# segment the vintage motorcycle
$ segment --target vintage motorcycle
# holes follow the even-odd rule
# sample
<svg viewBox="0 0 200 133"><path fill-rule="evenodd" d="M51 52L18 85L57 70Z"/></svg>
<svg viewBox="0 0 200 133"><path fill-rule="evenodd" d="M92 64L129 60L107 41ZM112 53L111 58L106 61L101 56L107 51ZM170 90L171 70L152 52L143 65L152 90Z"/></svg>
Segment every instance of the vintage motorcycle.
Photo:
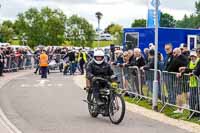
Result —
<svg viewBox="0 0 200 133"><path fill-rule="evenodd" d="M100 114L105 117L109 117L112 123L115 124L119 124L123 119L125 115L125 102L122 95L123 94L121 89L119 89L119 82L117 82L117 77L112 75L111 80L109 80L99 77L95 77L95 80L97 80L105 82L107 85L104 87L100 89L100 100L105 104L101 105L98 105L93 95L92 89L89 89L88 91L87 100L84 101L88 103L88 109L91 116L95 118Z"/></svg>

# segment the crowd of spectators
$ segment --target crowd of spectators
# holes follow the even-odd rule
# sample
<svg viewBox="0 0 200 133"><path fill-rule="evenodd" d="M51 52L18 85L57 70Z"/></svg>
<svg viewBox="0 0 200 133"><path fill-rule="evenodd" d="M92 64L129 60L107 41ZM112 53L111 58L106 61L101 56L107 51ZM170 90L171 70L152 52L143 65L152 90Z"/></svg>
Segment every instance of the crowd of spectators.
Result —
<svg viewBox="0 0 200 133"><path fill-rule="evenodd" d="M180 107L187 107L191 109L200 111L199 98L199 91L197 78L193 75L200 76L200 48L191 50L192 51L188 50L187 44L182 44L177 48L173 48L173 46L170 42L169 44L165 44L164 48L166 53L166 57L163 57L162 53L158 53L158 61L157 68L162 72L167 72L167 77L165 81L167 94L167 99L170 104L177 105ZM137 75L137 71L130 71L130 66L136 66L142 71L147 71L154 68L155 48L153 44L149 44L149 47L144 49L144 51L138 48L131 50L126 51L118 50L115 51L115 60L111 61L111 64L119 68L123 68L124 77L123 82L124 82L123 86L126 90L130 90L128 83L130 79L130 77L134 77L133 82L136 87L131 87L132 91L139 93L144 93L140 92L138 76L133 75ZM152 92L153 86L153 72L147 75L149 79L147 79L148 91ZM158 97L161 99L161 87L159 83ZM176 113L183 113L183 109L180 108L173 112ZM188 74L187 80L182 77L185 75ZM119 74L120 69L115 69L117 74ZM200 116L196 112L194 116ZM183 104L185 100L187 104Z"/></svg>
<svg viewBox="0 0 200 133"><path fill-rule="evenodd" d="M30 48L26 47L14 47L10 45L5 45L7 46L1 46L0 49L0 63L1 61L0 70L1 74L0 74L2 77L3 73L2 75L3 70L8 71L16 71L20 69L23 69L27 67L31 66L31 57L33 53Z"/></svg>

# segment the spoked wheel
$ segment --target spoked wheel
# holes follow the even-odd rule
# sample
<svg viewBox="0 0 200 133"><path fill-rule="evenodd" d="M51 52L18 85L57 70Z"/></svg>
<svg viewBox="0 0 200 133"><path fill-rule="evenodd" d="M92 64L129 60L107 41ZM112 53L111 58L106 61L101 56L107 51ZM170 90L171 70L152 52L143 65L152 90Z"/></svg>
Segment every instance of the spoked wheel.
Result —
<svg viewBox="0 0 200 133"><path fill-rule="evenodd" d="M87 99L89 103L88 104L88 109L91 116L95 118L98 116L98 113L96 108L98 107L92 103L95 103L95 101L92 91L91 93L89 90Z"/></svg>
<svg viewBox="0 0 200 133"><path fill-rule="evenodd" d="M118 124L123 120L125 113L125 102L121 95L116 94L113 99L114 100L110 101L109 108L109 117L112 123L114 124Z"/></svg>

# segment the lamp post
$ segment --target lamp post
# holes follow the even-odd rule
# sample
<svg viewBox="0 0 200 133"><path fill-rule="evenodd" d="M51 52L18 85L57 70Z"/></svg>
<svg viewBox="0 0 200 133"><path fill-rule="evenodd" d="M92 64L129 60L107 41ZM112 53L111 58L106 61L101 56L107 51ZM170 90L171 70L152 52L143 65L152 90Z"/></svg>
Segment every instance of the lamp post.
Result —
<svg viewBox="0 0 200 133"><path fill-rule="evenodd" d="M27 42L26 37L25 35L27 34L23 33L22 35L22 42L24 47L25 45L26 40Z"/></svg>
<svg viewBox="0 0 200 133"><path fill-rule="evenodd" d="M98 47L100 47L100 21L103 15L101 12L96 12L96 14L95 14L98 20Z"/></svg>
<svg viewBox="0 0 200 133"><path fill-rule="evenodd" d="M153 102L152 100L153 107L152 105L153 110L158 111L158 84L157 75L157 71L158 67L157 69L158 59L158 14L159 0L156 0L155 7L155 53L154 68L154 75L153 90Z"/></svg>

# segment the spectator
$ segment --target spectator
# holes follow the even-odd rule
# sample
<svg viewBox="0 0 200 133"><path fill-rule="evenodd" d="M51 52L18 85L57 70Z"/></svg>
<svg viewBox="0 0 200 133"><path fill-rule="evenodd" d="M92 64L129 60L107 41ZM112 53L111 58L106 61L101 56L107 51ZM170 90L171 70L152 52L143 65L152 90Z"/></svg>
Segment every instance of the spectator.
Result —
<svg viewBox="0 0 200 133"><path fill-rule="evenodd" d="M171 43L167 43L169 44L165 44L165 50L167 55L165 61L164 62L164 66L163 70L166 71L168 71L168 68L171 63L173 59L173 47Z"/></svg>
<svg viewBox="0 0 200 133"><path fill-rule="evenodd" d="M135 48L134 51L134 58L131 58L133 59L129 62L129 66L137 66L139 68L143 67L145 65L145 61L143 57L142 56L141 50L139 48ZM138 70L135 69L129 73L131 73L131 75L133 83L132 84L136 86L134 86L132 91L137 93L139 94L143 93L141 91L141 89L139 85L140 80L138 78Z"/></svg>
<svg viewBox="0 0 200 133"><path fill-rule="evenodd" d="M123 82L124 84L123 83L124 87L122 87L126 90L128 90L128 86L129 72L129 68L125 65L129 63L129 56L127 51L126 50L123 54L123 58L124 62L123 67L124 65L123 71L124 69L123 73L124 71L124 80Z"/></svg>
<svg viewBox="0 0 200 133"><path fill-rule="evenodd" d="M179 72L179 68L182 67L189 65L188 64L188 59L183 55L182 54L180 49L179 48L175 48L173 51L173 59L171 63L169 65L167 69L167 71L172 72Z"/></svg>
<svg viewBox="0 0 200 133"><path fill-rule="evenodd" d="M155 47L153 43L150 43L149 46L150 51L151 49L154 50L155 50Z"/></svg>
<svg viewBox="0 0 200 133"><path fill-rule="evenodd" d="M135 48L134 51L134 59L133 57L131 61L130 59L129 65L132 66L136 66L140 68L144 66L145 65L145 61L143 57L142 56L141 50L139 48Z"/></svg>
<svg viewBox="0 0 200 133"><path fill-rule="evenodd" d="M149 49L148 59L148 63L143 67L141 68L145 70L151 69L154 69L154 58L155 52L152 48L150 51Z"/></svg>
<svg viewBox="0 0 200 133"><path fill-rule="evenodd" d="M164 67L164 63L162 54L160 53L158 53L158 69L162 71L163 71Z"/></svg>
<svg viewBox="0 0 200 133"><path fill-rule="evenodd" d="M200 111L200 105L199 96L198 81L195 76L190 76L189 81L189 91L188 95L189 99L189 107L190 109ZM183 72L190 73L195 69L200 59L196 57L198 56L197 55L195 51L192 51L190 54L190 61L188 67L182 67L179 69L181 73L176 75L180 76L179 77L181 76ZM194 113L193 116L195 117L199 117L200 115L199 113ZM190 112L191 115L194 112ZM199 55L200 57L200 54L198 54Z"/></svg>
<svg viewBox="0 0 200 133"><path fill-rule="evenodd" d="M128 50L129 62L131 62L131 61L134 57L133 50Z"/></svg>
<svg viewBox="0 0 200 133"><path fill-rule="evenodd" d="M39 60L40 64L41 74L41 78L47 78L48 64L48 55L47 55L45 50L42 50L42 53L40 55L40 62Z"/></svg>
<svg viewBox="0 0 200 133"><path fill-rule="evenodd" d="M148 61L148 58L149 50L150 49L146 48L144 50L144 55L145 63L149 62Z"/></svg>
<svg viewBox="0 0 200 133"><path fill-rule="evenodd" d="M78 55L78 60L80 68L81 74L82 76L84 73L84 65L87 61L87 56L85 50L80 49Z"/></svg>
<svg viewBox="0 0 200 133"><path fill-rule="evenodd" d="M180 46L181 51L183 55L187 57L189 60L190 56L190 50L189 52L187 44L182 43Z"/></svg>
<svg viewBox="0 0 200 133"><path fill-rule="evenodd" d="M4 64L4 57L2 49L0 49L0 76L3 76L3 72Z"/></svg>
<svg viewBox="0 0 200 133"><path fill-rule="evenodd" d="M179 72L179 68L184 67L186 67L188 64L188 59L183 55L182 54L180 48L175 48L173 51L173 56L174 56L172 61L168 68L169 73L170 72L174 72L178 73ZM185 83L183 86L182 82L176 82L178 83L173 83L173 87L169 89L174 89L169 91L176 102L179 106L182 106L183 102L182 99L183 101L182 95L184 91L183 90ZM181 113L184 111L180 108L173 112L176 113ZM176 79L176 77L172 77L172 79ZM179 81L178 78L177 80Z"/></svg>
<svg viewBox="0 0 200 133"><path fill-rule="evenodd" d="M123 83L121 82L120 81L124 81L121 79L123 79L122 72L122 68L119 66L123 65L124 61L123 56L123 51L119 50L116 50L115 53L115 57L116 55L115 60L115 61L110 64L114 65L114 71L116 75L117 77L118 75L118 81L119 79L120 84L120 87L123 88Z"/></svg>
<svg viewBox="0 0 200 133"><path fill-rule="evenodd" d="M193 74L199 77L200 75L200 60L199 60L196 67L193 72ZM200 49L199 47L196 51L198 58L200 58Z"/></svg>

